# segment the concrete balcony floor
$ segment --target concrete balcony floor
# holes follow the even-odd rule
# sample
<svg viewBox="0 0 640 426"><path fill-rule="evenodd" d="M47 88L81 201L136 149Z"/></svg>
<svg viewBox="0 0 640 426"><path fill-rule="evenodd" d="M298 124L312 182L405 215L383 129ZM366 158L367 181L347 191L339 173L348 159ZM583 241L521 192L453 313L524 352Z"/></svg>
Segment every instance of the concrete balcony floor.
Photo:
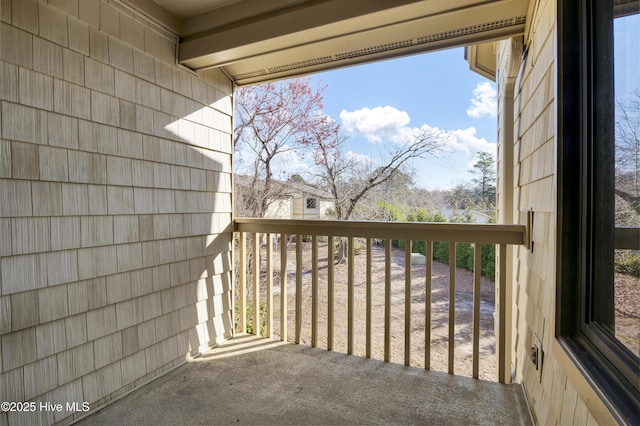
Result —
<svg viewBox="0 0 640 426"><path fill-rule="evenodd" d="M410 367L292 344L285 344L268 339L242 335L231 340L135 391L83 420L80 424L301 424L472 424L503 425L532 424L521 385L504 385Z"/></svg>

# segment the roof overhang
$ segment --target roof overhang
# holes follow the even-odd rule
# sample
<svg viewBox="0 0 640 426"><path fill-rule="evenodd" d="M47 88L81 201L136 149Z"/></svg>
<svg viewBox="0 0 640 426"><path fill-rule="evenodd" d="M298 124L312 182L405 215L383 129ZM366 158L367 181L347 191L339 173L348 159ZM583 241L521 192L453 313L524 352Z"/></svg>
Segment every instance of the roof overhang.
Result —
<svg viewBox="0 0 640 426"><path fill-rule="evenodd" d="M468 62L471 70L493 81L496 79L496 42L489 42L487 43L478 44L465 47L465 58Z"/></svg>
<svg viewBox="0 0 640 426"><path fill-rule="evenodd" d="M530 0L243 0L120 0L139 10L179 36L178 63L194 70L220 68L238 85L250 84L395 57L458 46L479 45L474 54L478 59L478 69L491 74L482 46L488 42L523 34Z"/></svg>

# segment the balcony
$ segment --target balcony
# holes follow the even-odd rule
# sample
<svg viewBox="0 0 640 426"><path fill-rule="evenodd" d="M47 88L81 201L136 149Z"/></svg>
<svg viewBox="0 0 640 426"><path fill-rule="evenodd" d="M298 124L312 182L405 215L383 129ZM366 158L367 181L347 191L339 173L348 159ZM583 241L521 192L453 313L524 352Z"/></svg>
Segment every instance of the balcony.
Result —
<svg viewBox="0 0 640 426"><path fill-rule="evenodd" d="M380 423L531 424L531 420L521 385L511 384L506 355L506 308L511 302L506 299L506 247L527 243L526 226L515 225L435 224L282 220L237 218L234 225L237 234L236 337L86 419L92 424L128 422L167 423L331 424ZM471 303L462 303L463 297L457 292L456 249L449 250L448 278L435 275L432 252L435 242L444 242L453 247L462 242L497 245L496 278L495 324L481 326L482 307L481 268L473 267ZM481 362L495 362L495 381L478 380ZM412 243L423 240L426 251L423 265L413 265ZM404 240L403 261L398 261L398 248L392 248L392 240ZM437 295L435 282L446 278L448 291ZM444 350L444 368L437 372L435 357ZM459 324L457 318L467 308L471 324ZM341 240L345 262L335 265L340 246ZM481 265L481 249L473 252L475 265ZM440 326L448 332L445 340L434 332ZM416 316L416 300L424 309ZM246 334L248 325L253 334Z"/></svg>

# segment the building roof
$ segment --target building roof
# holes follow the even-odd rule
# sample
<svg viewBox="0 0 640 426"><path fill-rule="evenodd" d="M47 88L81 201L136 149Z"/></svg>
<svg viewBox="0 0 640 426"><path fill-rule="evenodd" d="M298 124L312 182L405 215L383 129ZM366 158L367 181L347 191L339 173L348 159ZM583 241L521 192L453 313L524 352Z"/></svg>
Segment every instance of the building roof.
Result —
<svg viewBox="0 0 640 426"><path fill-rule="evenodd" d="M474 218L476 223L480 224L489 222L490 217L487 213L476 210L470 209L472 210L458 209L443 209L442 212L443 216L449 221L453 215L462 216L468 211Z"/></svg>
<svg viewBox="0 0 640 426"><path fill-rule="evenodd" d="M321 189L301 182L290 180L289 181L273 180L273 185L276 187L273 193L279 195L274 198L299 198L307 195L311 195L320 199L324 199L333 200L333 195L327 191ZM253 176L234 174L235 185L243 187L253 187Z"/></svg>

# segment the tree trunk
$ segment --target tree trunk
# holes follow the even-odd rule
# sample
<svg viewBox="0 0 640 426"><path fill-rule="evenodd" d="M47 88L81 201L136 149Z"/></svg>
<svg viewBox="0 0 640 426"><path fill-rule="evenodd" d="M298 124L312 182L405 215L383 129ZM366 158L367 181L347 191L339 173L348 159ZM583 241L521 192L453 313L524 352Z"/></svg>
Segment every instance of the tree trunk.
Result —
<svg viewBox="0 0 640 426"><path fill-rule="evenodd" d="M617 195L630 205L629 206L636 212L636 213L640 215L640 197L636 197L624 191L617 188L615 190L615 194Z"/></svg>
<svg viewBox="0 0 640 426"><path fill-rule="evenodd" d="M347 253L347 239L343 237L339 237L339 244L338 249L337 258L335 262L336 265L346 263Z"/></svg>

